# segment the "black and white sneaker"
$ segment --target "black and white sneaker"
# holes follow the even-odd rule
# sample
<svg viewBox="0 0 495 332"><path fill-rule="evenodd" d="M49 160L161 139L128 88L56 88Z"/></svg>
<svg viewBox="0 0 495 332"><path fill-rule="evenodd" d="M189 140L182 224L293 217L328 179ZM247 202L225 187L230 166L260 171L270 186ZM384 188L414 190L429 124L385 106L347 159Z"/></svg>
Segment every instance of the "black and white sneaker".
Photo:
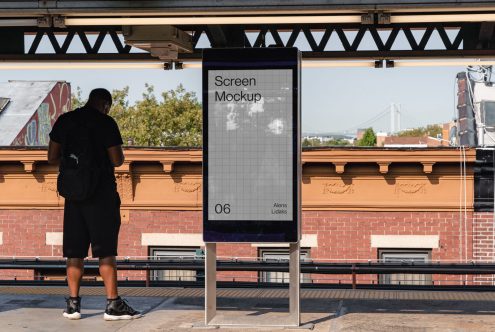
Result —
<svg viewBox="0 0 495 332"><path fill-rule="evenodd" d="M81 299L82 298L79 297L75 298L66 298L66 302L67 306L63 313L63 317L67 318L71 320L77 320L81 318L80 307L81 309Z"/></svg>
<svg viewBox="0 0 495 332"><path fill-rule="evenodd" d="M106 309L104 315L104 319L108 321L123 320L127 320L136 319L142 317L141 313L135 310L129 305L127 301L118 297L117 299L111 300L107 300L107 304Z"/></svg>

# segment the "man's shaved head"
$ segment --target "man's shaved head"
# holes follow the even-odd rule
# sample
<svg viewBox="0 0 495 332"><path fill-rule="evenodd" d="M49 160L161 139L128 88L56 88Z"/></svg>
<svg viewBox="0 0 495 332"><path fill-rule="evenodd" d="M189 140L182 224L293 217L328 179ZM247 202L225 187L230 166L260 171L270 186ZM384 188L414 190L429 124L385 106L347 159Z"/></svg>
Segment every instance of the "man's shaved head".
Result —
<svg viewBox="0 0 495 332"><path fill-rule="evenodd" d="M92 107L105 114L109 114L108 113L112 104L112 97L111 93L107 90L102 88L99 88L92 90L89 96L87 103L88 106Z"/></svg>
<svg viewBox="0 0 495 332"><path fill-rule="evenodd" d="M98 89L93 89L90 93L88 100L88 102L100 101L104 101L109 103L112 104L112 97L111 93L107 90L102 88L96 88Z"/></svg>

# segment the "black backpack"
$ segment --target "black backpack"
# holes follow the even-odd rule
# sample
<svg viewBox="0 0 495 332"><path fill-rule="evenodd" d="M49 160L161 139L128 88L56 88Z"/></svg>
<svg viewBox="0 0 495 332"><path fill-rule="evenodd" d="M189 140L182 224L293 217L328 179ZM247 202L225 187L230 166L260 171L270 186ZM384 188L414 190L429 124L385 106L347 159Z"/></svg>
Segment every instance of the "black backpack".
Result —
<svg viewBox="0 0 495 332"><path fill-rule="evenodd" d="M74 110L74 114L70 122L70 126L66 132L65 140L62 144L61 160L57 182L57 189L61 196L68 200L75 201L83 201L89 198L95 193L99 180L101 172L101 167L97 162L95 149L94 132L90 122L84 120L81 114L84 110Z"/></svg>

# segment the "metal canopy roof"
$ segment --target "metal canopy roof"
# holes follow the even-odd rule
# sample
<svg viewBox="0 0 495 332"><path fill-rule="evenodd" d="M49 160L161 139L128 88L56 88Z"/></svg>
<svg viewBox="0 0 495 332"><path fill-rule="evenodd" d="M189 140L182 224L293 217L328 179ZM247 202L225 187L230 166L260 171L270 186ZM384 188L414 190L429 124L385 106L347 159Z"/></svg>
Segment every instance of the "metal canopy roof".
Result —
<svg viewBox="0 0 495 332"><path fill-rule="evenodd" d="M303 59L319 60L354 59L379 60L392 60L418 58L495 58L495 0L485 0L282 0L152 0L132 1L110 0L103 1L35 0L11 1L0 1L0 61L158 61L148 52L134 52L136 44L148 43L145 38L135 43L123 42L124 31L128 26L159 25L177 28L190 36L190 48L185 52L179 53L172 61L199 61L204 47L292 47L301 41L305 45L302 50ZM115 47L114 51L101 52L104 40L111 40ZM39 47L47 39L54 51L48 52ZM337 48L330 48L330 39L340 43ZM431 36L437 39L435 48L430 47ZM70 47L79 42L79 47ZM69 49L80 50L73 53Z"/></svg>
<svg viewBox="0 0 495 332"><path fill-rule="evenodd" d="M12 14L21 9L25 12L16 14L62 14L89 13L100 14L115 13L115 11L144 13L152 11L156 14L170 14L183 11L200 11L206 14L217 11L229 11L244 12L249 11L320 10L382 10L413 9L419 11L425 9L429 10L436 8L444 10L449 9L494 7L493 1L489 0L384 0L306 0L302 1L288 0L273 0L269 1L259 0L222 0L218 1L206 0L158 0L126 1L116 0L94 1L54 0L44 1L32 0L10 1L0 1L1 15Z"/></svg>

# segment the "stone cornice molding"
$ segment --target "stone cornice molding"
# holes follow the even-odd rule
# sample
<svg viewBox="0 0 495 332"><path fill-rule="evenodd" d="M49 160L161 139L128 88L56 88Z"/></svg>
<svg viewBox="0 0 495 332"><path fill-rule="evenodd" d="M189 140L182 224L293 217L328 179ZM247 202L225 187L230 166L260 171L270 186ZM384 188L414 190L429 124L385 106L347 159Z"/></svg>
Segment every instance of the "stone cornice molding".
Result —
<svg viewBox="0 0 495 332"><path fill-rule="evenodd" d="M329 149L313 149L304 151L302 157L304 166L303 181L303 210L413 211L458 211L465 203L467 211L472 211L474 184L472 167L476 158L474 149L466 150L467 172L467 202L459 202L462 177L457 169L461 160L459 150L450 148L406 150L402 149L377 149L333 148ZM203 190L201 172L202 153L200 149L161 149L129 148L125 151L126 162L115 170L117 185L122 201L122 208L128 214L128 210L201 210ZM59 209L63 207L63 199L58 196L56 190L57 167L47 165L45 149L4 149L0 150L0 209ZM348 166L354 164L363 164L359 169ZM408 164L405 168L395 168L399 164ZM336 165L333 173L331 164Z"/></svg>
<svg viewBox="0 0 495 332"><path fill-rule="evenodd" d="M202 151L199 149L171 149L173 150L161 149L135 148L125 148L124 152L126 159L126 164L129 165L133 162L158 162L164 164L172 164L176 162L181 162L202 163ZM47 149L0 149L0 162L15 162L30 163L32 164L47 161Z"/></svg>
<svg viewBox="0 0 495 332"><path fill-rule="evenodd" d="M423 163L425 173L431 173L433 165L440 163L460 163L460 150L453 148L404 149L378 148L328 148L305 150L302 154L302 164L315 163L331 163L337 166L337 173L344 173L346 164L353 163L368 163L373 162L378 164L385 174L388 170L386 166L392 163ZM202 151L198 149L173 149L125 148L126 163L124 167L130 167L133 162L158 162L162 164L165 172L172 172L174 162L202 163ZM46 162L46 149L0 149L0 162L22 162L27 172L33 172L35 163ZM466 149L466 163L473 163L476 158L476 149ZM115 170L125 171L125 168Z"/></svg>
<svg viewBox="0 0 495 332"><path fill-rule="evenodd" d="M459 163L461 159L460 151L455 148L400 149L384 148L332 148L330 149L313 149L304 151L302 157L304 165L311 163L330 163L334 165L336 173L341 174L345 173L346 166L351 163L376 163L379 167L380 173L384 174L388 173L391 163L419 163L423 165L423 172L429 174L433 172L434 165L440 163ZM466 163L474 163L476 156L476 149L466 149Z"/></svg>

